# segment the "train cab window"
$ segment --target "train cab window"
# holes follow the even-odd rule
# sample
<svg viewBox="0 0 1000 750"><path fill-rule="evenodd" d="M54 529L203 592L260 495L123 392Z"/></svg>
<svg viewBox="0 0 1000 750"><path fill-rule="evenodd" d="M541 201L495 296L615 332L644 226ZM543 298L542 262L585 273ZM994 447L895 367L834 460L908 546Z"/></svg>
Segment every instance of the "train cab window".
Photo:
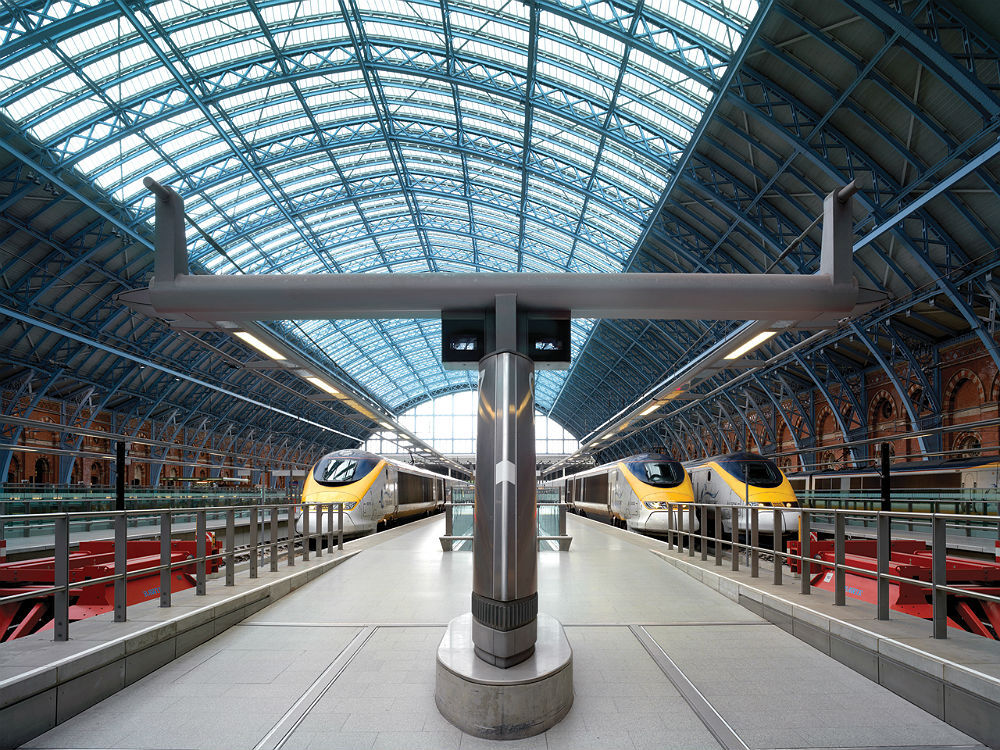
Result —
<svg viewBox="0 0 1000 750"><path fill-rule="evenodd" d="M777 487L782 484L784 478L780 471L772 461L760 459L753 460L743 459L734 459L724 462L723 466L738 482L745 482L756 487L767 488Z"/></svg>
<svg viewBox="0 0 1000 750"><path fill-rule="evenodd" d="M646 461L644 462L633 462L627 465L631 472L641 481L652 486L663 487L674 487L680 485L684 480L684 470L679 462L673 461Z"/></svg>
<svg viewBox="0 0 1000 750"><path fill-rule="evenodd" d="M374 459L362 458L331 457L322 459L316 466L314 472L314 479L318 484L329 487L342 486L359 480L369 473L377 463Z"/></svg>

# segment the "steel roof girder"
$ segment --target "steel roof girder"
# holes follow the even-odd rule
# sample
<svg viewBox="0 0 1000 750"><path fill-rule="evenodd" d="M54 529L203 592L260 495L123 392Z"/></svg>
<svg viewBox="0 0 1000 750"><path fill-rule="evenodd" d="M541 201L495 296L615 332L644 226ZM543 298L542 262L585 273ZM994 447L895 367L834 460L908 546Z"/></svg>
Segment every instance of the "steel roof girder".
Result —
<svg viewBox="0 0 1000 750"><path fill-rule="evenodd" d="M887 358L876 340L871 337L864 329L855 322L851 322L849 326L853 333L869 350L894 388L900 401L905 409L911 426L915 429L920 429L920 420L914 409L908 393L896 373L894 368ZM926 455L929 451L925 436L917 437L921 452Z"/></svg>
<svg viewBox="0 0 1000 750"><path fill-rule="evenodd" d="M996 117L1000 112L1000 104L994 94L973 75L959 65L953 57L932 41L914 25L910 18L896 12L877 0L842 0L845 4L855 9L858 14L880 25L888 33L889 29L899 33L902 40L912 51L915 56L920 59L941 78L965 94L967 100L977 104L984 113L984 119Z"/></svg>

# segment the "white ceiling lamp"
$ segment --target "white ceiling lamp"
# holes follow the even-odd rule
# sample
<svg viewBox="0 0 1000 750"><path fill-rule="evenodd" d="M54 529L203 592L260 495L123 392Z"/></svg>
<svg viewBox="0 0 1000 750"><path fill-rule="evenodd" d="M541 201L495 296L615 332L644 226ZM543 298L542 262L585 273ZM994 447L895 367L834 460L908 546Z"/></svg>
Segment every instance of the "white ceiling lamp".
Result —
<svg viewBox="0 0 1000 750"><path fill-rule="evenodd" d="M724 357L725 360L730 360L738 358L749 351L755 348L776 334L776 331L764 331L751 339Z"/></svg>
<svg viewBox="0 0 1000 750"><path fill-rule="evenodd" d="M285 361L286 357L265 343L255 336L248 332L242 331L235 331L234 335L242 340L261 353L273 360L278 361Z"/></svg>
<svg viewBox="0 0 1000 750"><path fill-rule="evenodd" d="M331 395L341 395L339 391L331 385L319 378L314 376L309 376L305 379L317 388L326 392Z"/></svg>

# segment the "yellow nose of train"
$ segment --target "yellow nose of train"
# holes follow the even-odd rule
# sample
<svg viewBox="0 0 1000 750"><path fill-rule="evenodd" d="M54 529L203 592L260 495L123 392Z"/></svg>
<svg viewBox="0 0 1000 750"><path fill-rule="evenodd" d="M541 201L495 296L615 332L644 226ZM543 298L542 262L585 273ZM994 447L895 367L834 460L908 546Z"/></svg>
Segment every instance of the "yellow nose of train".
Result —
<svg viewBox="0 0 1000 750"><path fill-rule="evenodd" d="M303 504L343 504L345 511L353 510L360 500L356 494L339 490L319 490L308 493L304 493L303 500Z"/></svg>

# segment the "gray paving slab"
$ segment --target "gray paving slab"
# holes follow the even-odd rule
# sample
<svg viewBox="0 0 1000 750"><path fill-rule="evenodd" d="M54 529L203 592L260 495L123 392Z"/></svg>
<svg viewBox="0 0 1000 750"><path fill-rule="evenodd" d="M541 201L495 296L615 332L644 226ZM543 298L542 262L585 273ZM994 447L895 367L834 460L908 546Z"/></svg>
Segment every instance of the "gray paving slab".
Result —
<svg viewBox="0 0 1000 750"><path fill-rule="evenodd" d="M574 655L575 702L565 720L542 735L513 743L489 742L465 735L442 718L434 703L435 653L447 621L469 609L472 557L468 552L442 553L437 538L444 530L440 517L363 540L363 553L307 584L275 604L24 746L32 748L99 747L132 750L159 748L249 750L421 749L586 750L717 750L721 745L629 627L641 625L751 748L819 748L886 745L929 749L933 745L976 746L972 740L650 554L650 541L571 518L572 551L540 553L539 586L541 609L563 621Z"/></svg>
<svg viewBox="0 0 1000 750"><path fill-rule="evenodd" d="M734 729L751 747L788 747L790 740L805 747L960 745L976 745L972 739L882 687L828 657L778 627L706 626L697 629L655 626L645 629Z"/></svg>

